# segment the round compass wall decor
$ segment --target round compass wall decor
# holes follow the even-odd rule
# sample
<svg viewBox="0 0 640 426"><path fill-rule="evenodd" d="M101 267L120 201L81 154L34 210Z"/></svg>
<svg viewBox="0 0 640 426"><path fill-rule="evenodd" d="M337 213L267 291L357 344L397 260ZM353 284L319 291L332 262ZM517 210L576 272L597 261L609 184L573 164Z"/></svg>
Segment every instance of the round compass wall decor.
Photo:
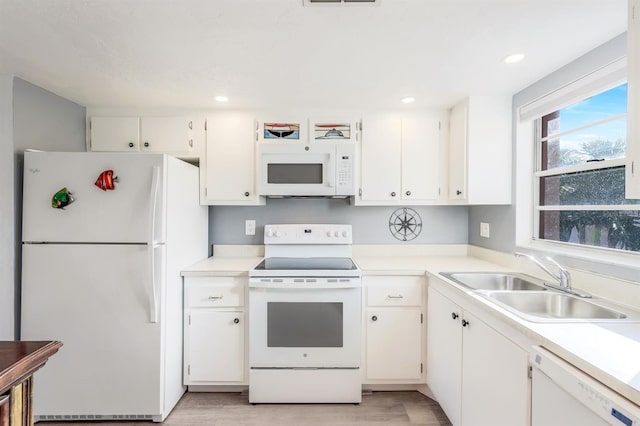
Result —
<svg viewBox="0 0 640 426"><path fill-rule="evenodd" d="M415 239L420 234L422 227L422 222L421 218L417 212L410 208L399 208L391 214L389 221L389 228L392 235L397 239L403 241L409 241Z"/></svg>

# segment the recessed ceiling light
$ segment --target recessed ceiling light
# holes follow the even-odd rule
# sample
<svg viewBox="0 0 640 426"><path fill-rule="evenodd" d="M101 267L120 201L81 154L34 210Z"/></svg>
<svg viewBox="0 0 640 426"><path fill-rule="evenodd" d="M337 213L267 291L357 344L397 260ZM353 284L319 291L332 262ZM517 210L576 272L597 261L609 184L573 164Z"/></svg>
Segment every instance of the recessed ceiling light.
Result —
<svg viewBox="0 0 640 426"><path fill-rule="evenodd" d="M214 97L214 100L218 102L228 102L228 97L222 95L218 95Z"/></svg>
<svg viewBox="0 0 640 426"><path fill-rule="evenodd" d="M518 54L513 54L508 56L503 59L504 62L510 64L519 62L523 60L525 56L525 54L521 53L516 53Z"/></svg>
<svg viewBox="0 0 640 426"><path fill-rule="evenodd" d="M414 97L405 97L401 99L401 102L406 103L412 103L416 100L415 99Z"/></svg>

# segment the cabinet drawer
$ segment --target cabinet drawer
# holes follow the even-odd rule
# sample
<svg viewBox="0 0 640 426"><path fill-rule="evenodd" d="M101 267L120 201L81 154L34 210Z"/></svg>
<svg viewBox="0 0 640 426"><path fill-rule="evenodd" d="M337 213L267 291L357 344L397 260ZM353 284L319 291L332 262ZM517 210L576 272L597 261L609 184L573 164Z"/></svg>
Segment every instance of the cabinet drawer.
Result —
<svg viewBox="0 0 640 426"><path fill-rule="evenodd" d="M422 306L422 290L424 281L424 277L418 276L405 276L401 277L395 276L376 276L374 277L365 277L364 282L366 286L367 300L368 306Z"/></svg>
<svg viewBox="0 0 640 426"><path fill-rule="evenodd" d="M185 279L185 304L187 308L198 307L227 307L244 306L244 297L247 278L241 277L190 277Z"/></svg>

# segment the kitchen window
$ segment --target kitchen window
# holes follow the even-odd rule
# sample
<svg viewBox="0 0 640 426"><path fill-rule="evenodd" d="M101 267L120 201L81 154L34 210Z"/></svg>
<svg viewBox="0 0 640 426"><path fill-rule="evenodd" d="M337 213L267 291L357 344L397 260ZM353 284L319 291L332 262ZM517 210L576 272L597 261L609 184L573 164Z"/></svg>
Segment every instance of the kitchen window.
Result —
<svg viewBox="0 0 640 426"><path fill-rule="evenodd" d="M544 115L534 121L536 156L536 166L534 170L534 239L556 242L580 246L588 246L640 253L640 200L625 200L625 176L624 161L627 142L627 83L622 83L606 89Z"/></svg>

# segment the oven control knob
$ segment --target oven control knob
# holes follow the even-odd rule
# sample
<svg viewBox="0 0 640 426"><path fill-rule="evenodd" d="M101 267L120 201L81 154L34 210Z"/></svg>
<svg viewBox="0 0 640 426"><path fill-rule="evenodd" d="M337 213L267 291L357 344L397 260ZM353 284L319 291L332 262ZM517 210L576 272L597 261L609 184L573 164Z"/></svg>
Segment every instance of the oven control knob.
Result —
<svg viewBox="0 0 640 426"><path fill-rule="evenodd" d="M269 229L268 229L266 234L268 238L269 237L273 237L274 235L274 234L273 230Z"/></svg>
<svg viewBox="0 0 640 426"><path fill-rule="evenodd" d="M279 231L275 231L275 237L281 237L283 236L283 232Z"/></svg>
<svg viewBox="0 0 640 426"><path fill-rule="evenodd" d="M348 237L349 233L347 232L349 231L343 230L341 234L343 238L344 236L345 238Z"/></svg>
<svg viewBox="0 0 640 426"><path fill-rule="evenodd" d="M332 238L333 233L331 231L327 231L326 234L326 236L330 238L331 236Z"/></svg>
<svg viewBox="0 0 640 426"><path fill-rule="evenodd" d="M340 237L340 232L338 231L334 231L334 233L333 233L335 237Z"/></svg>

